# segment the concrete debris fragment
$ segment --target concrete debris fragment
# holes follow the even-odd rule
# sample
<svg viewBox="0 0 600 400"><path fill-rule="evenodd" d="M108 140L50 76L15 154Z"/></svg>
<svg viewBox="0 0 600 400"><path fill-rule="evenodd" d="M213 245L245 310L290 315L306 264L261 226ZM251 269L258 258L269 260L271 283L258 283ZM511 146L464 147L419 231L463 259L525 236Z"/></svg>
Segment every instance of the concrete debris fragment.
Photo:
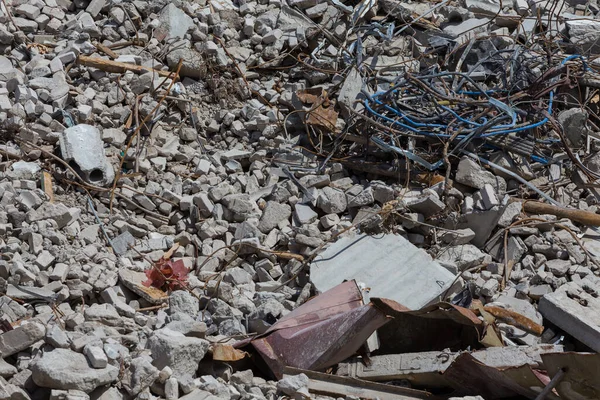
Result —
<svg viewBox="0 0 600 400"><path fill-rule="evenodd" d="M76 389L88 393L100 386L108 384L116 381L119 373L119 369L113 365L108 365L101 369L93 368L89 366L86 358L83 354L67 349L56 349L46 353L38 360L33 363L32 370L32 376L35 383L41 387L66 390L71 389Z"/></svg>
<svg viewBox="0 0 600 400"><path fill-rule="evenodd" d="M460 270L465 270L483 263L486 257L485 253L484 253L475 246L470 244L465 244L463 245L458 245L449 247L436 257L441 261L452 262L456 264Z"/></svg>
<svg viewBox="0 0 600 400"><path fill-rule="evenodd" d="M165 328L155 332L149 340L149 346L154 359L154 365L159 369L169 366L173 372L173 377L180 379L194 378L198 363L202 360L208 349L209 343L205 340L196 338L186 337L182 334Z"/></svg>
<svg viewBox="0 0 600 400"><path fill-rule="evenodd" d="M370 296L390 298L412 309L417 309L436 301L439 295L450 288L455 280L454 275L431 259L428 254L417 248L401 236L393 235L385 235L379 238L363 235L358 235L354 237L348 236L337 241L316 257L311 267L311 280L317 291L324 292L347 279L355 279L370 287ZM398 291L399 283L403 289Z"/></svg>
<svg viewBox="0 0 600 400"><path fill-rule="evenodd" d="M114 179L114 171L112 166L105 157L103 144L100 133L95 127L89 125L82 124L66 129L60 136L60 149L63 159L68 162L70 166L88 182L97 185L103 186L112 183Z"/></svg>
<svg viewBox="0 0 600 400"><path fill-rule="evenodd" d="M587 129L586 122L588 118L588 113L578 108L572 108L561 112L558 116L558 120L562 126L565 134L570 143L574 146L581 146L584 142L587 135Z"/></svg>
<svg viewBox="0 0 600 400"><path fill-rule="evenodd" d="M448 353L446 357L440 358L440 353L436 351L427 352L388 355L371 357L371 366L366 367L360 358L346 363L341 363L338 368L337 375L382 382L396 380L407 380L416 386L425 386L438 388L454 386L441 375L445 370L450 367L453 361L458 357L459 353ZM475 351L471 354L476 360L488 366L501 369L512 368L527 365L536 368L543 367L542 354L562 352L563 348L559 345L539 345L537 346L523 346L493 347L488 349Z"/></svg>
<svg viewBox="0 0 600 400"><path fill-rule="evenodd" d="M597 341L600 334L598 322L598 315L600 308L600 304L593 294L587 291L591 289L594 294L597 286L590 282L581 286L574 282L570 282L562 286L554 292L546 294L541 297L539 304L539 310L542 316L555 324L580 341L596 351L600 351L600 346Z"/></svg>
<svg viewBox="0 0 600 400"><path fill-rule="evenodd" d="M494 176L491 172L485 170L471 158L465 156L461 160L458 166L455 178L457 182L470 187L478 189L482 189L487 185L492 188L499 187L500 183L499 179L503 179Z"/></svg>
<svg viewBox="0 0 600 400"><path fill-rule="evenodd" d="M168 295L161 290L153 287L147 287L142 284L148 277L142 272L134 271L123 267L119 269L119 278L123 285L133 292L142 297L146 301L152 304L162 303L168 299Z"/></svg>
<svg viewBox="0 0 600 400"><path fill-rule="evenodd" d="M36 342L42 339L45 335L45 329L43 325L36 323L29 323L0 335L0 357L5 358L24 350Z"/></svg>
<svg viewBox="0 0 600 400"><path fill-rule="evenodd" d="M183 39L188 31L195 26L191 17L173 3L168 3L161 11L158 18L159 23L154 33L155 36L160 40L168 38L179 38Z"/></svg>

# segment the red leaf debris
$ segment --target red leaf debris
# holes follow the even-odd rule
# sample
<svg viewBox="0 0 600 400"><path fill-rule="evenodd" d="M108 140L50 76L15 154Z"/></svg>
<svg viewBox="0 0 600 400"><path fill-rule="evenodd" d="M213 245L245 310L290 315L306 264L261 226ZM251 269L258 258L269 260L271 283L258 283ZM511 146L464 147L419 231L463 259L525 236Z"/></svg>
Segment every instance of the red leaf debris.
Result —
<svg viewBox="0 0 600 400"><path fill-rule="evenodd" d="M183 289L187 281L189 270L184 265L183 261L181 260L174 261L161 259L151 268L145 271L145 275L149 278L141 284L149 288L151 286L163 290L170 290Z"/></svg>

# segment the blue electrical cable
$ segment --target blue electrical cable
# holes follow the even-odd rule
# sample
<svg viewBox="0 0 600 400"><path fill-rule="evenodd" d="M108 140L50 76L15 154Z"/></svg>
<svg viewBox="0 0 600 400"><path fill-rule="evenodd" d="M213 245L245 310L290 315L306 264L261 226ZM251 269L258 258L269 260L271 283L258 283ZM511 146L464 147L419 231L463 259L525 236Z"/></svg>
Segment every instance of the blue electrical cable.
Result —
<svg viewBox="0 0 600 400"><path fill-rule="evenodd" d="M395 87L385 91L379 92L372 95L365 93L365 99L363 103L367 111L390 124L425 137L448 138L454 136L447 133L421 130L417 128L423 128L448 132L457 131L450 129L449 125L419 122L410 117L399 110L388 105L378 99L382 96L386 96L398 92L399 88ZM487 133L477 136L483 138L527 131L545 125L549 120L548 116L535 123L530 123L523 126L517 126L517 114L511 107L489 96L498 93L506 93L506 90L494 89L483 91L458 91L457 94L472 96L478 96L485 95L488 100L488 104L511 117L511 123L490 128ZM488 123L487 118L481 117L482 123L477 122L460 116L456 111L444 105L436 104L436 106L447 112L460 122L473 128L464 130L465 135L457 135L455 139L462 140L467 138L475 131ZM583 56L576 54L567 57L561 62L561 66L572 60L577 59L581 60L585 71L591 70ZM403 122L390 118L373 109L371 103L381 107L402 120ZM554 89L549 91L547 112L551 117L553 113ZM550 160L533 154L529 157L534 161L547 165ZM449 72L422 76L421 79L458 74ZM439 161L431 166L436 168L443 164ZM548 140L543 143L552 143L552 140ZM395 147L396 151L402 150ZM472 82L477 88L478 85ZM403 91L408 94L407 90Z"/></svg>
<svg viewBox="0 0 600 400"><path fill-rule="evenodd" d="M446 138L452 135L433 132L422 131L415 128L436 128L446 131L449 125L420 123L413 120L398 110L380 101L378 97L398 92L398 87L387 91L365 96L364 105L367 110L374 115L392 124L410 131L424 136ZM536 123L532 123L519 127L515 127L516 123L516 114L513 112L511 125L499 125L491 129L491 132L481 135L482 138L526 131L544 125L550 120L546 117ZM482 124L462 117L449 107L438 105L441 108L449 113L462 123L476 127L482 126L487 120ZM407 124L392 119L376 111L370 106L370 102L376 103L405 121ZM580 55L570 55L561 62L561 66L567 62L576 59L581 59L586 70L590 69L586 62L584 57ZM497 100L490 98L490 105L505 112L510 108L506 104L502 103ZM458 92L458 93L470 95L493 94L502 90L489 90L478 92L468 91ZM552 115L554 95L554 89L549 92L548 106L547 110L549 115ZM458 139L464 138L464 135L458 135ZM434 77L437 75L430 75L424 77Z"/></svg>

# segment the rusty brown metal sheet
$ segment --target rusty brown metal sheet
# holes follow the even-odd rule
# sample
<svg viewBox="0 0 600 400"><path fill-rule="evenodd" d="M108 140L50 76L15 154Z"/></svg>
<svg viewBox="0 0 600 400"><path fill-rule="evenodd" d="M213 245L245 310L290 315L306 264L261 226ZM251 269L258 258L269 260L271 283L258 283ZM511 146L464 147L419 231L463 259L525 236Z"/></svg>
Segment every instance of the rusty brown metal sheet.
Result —
<svg viewBox="0 0 600 400"><path fill-rule="evenodd" d="M426 307L420 310L412 311L390 299L372 298L372 303L392 318L390 322L378 330L379 337L381 344L377 354L396 354L450 349L452 351L459 351L467 348L476 349L484 348L480 341L484 334L485 328L484 324L471 310L446 303L440 303Z"/></svg>
<svg viewBox="0 0 600 400"><path fill-rule="evenodd" d="M542 390L546 383L540 380L537 374L527 365L514 368L501 369L488 366L480 362L468 353L462 353L443 374L443 375L457 391L456 395L479 395L488 400L511 398L519 396L529 399L535 399L538 393ZM556 395L547 396L546 400L557 400Z"/></svg>
<svg viewBox="0 0 600 400"><path fill-rule="evenodd" d="M581 353L566 352L562 353L557 353L543 354L542 359L549 374L552 377L557 374L560 369L565 369L566 372L564 376L555 388L562 400L585 400L600 399L600 354L594 353Z"/></svg>
<svg viewBox="0 0 600 400"><path fill-rule="evenodd" d="M263 335L250 341L251 345L256 349L275 376L281 379L284 366L313 370L319 370L332 366L356 353L373 332L388 321L387 315L371 304L364 305L360 291L354 280L341 284L309 301L280 320ZM245 344L239 342L235 347Z"/></svg>

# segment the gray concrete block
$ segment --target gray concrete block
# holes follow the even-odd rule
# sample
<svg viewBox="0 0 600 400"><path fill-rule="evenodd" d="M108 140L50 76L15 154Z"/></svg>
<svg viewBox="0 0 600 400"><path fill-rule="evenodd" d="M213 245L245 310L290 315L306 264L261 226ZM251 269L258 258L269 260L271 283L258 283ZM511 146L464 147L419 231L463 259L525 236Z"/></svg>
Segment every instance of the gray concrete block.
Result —
<svg viewBox="0 0 600 400"><path fill-rule="evenodd" d="M363 235L344 237L333 244L317 257L311 266L311 279L318 292L324 292L346 280L355 279L371 288L370 296L392 299L412 309L417 309L439 300L439 296L451 286L456 276L436 262L424 251L416 247L401 236L390 234L379 237Z"/></svg>
<svg viewBox="0 0 600 400"><path fill-rule="evenodd" d="M63 159L81 175L87 182L97 185L107 185L113 182L114 178L114 171L112 166L105 155L102 138L99 130L92 126L84 124L79 124L65 130L59 137L60 143L60 149Z"/></svg>
<svg viewBox="0 0 600 400"><path fill-rule="evenodd" d="M29 323L0 335L0 357L4 358L17 353L27 348L45 336L45 328L43 325L35 323Z"/></svg>
<svg viewBox="0 0 600 400"><path fill-rule="evenodd" d="M574 282L571 282L562 286L553 293L545 294L539 301L539 311L543 317L547 319L586 345L596 351L600 351L600 299L594 297Z"/></svg>
<svg viewBox="0 0 600 400"><path fill-rule="evenodd" d="M347 376L372 381L409 380L412 384L432 387L439 387L447 384L442 374L461 353L460 352L452 353L444 352L441 358L442 352L436 351L426 352L375 356L370 358L371 363L368 367L359 359L354 359L340 364L336 375ZM542 344L544 345L498 347L472 352L471 355L480 362L488 366L501 369L528 365L534 368L543 368L541 354L563 352L563 346L559 345Z"/></svg>

